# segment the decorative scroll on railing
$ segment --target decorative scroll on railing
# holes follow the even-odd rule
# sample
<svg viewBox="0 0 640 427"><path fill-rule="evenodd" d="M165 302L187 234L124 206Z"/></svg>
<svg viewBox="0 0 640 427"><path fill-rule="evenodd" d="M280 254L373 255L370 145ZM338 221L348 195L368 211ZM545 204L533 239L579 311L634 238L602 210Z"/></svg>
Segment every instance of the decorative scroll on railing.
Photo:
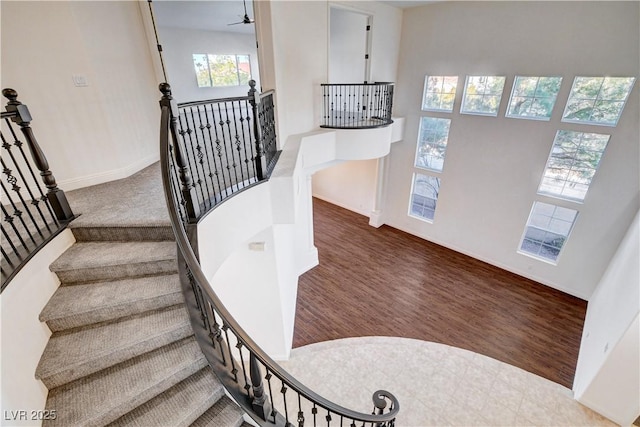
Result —
<svg viewBox="0 0 640 427"><path fill-rule="evenodd" d="M392 111L394 83L378 82L376 83L352 84L322 84L323 108L323 122L320 127L340 129L365 129L386 126L392 123Z"/></svg>
<svg viewBox="0 0 640 427"><path fill-rule="evenodd" d="M210 365L228 392L249 416L261 426L298 426L393 427L399 408L397 398L382 389L373 393L372 413L356 412L340 406L313 392L285 371L262 350L229 313L216 294L202 271L192 245L187 235L193 231L194 224L189 219L189 211L194 207L188 201L195 191L189 166L180 144L179 109L172 99L169 84L161 84L160 89L164 96L160 103L162 109L160 135L162 175L165 195L173 229L179 249L179 262L185 299L197 341ZM272 125L265 122L261 127L268 128ZM269 135L264 130L261 135Z"/></svg>
<svg viewBox="0 0 640 427"><path fill-rule="evenodd" d="M36 139L30 126L31 118L27 106L17 100L18 93L12 89L3 89L2 94L9 100L5 111L1 111L2 127L0 134L2 145L2 154L0 158L2 169L1 191L2 223L1 227L2 239L2 261L1 266L2 290L33 255L61 231L74 217L63 191L58 188L54 177L49 168L47 160ZM24 141L19 137L15 124L19 127ZM40 180L46 187L45 194ZM35 177L38 170L40 177Z"/></svg>
<svg viewBox="0 0 640 427"><path fill-rule="evenodd" d="M206 212L226 198L237 192L262 180L274 165L278 154L276 145L275 124L273 106L273 91L259 95L255 89L255 81L251 80L249 96L182 103L178 104L178 112L176 128L184 162L191 172L195 207L201 214Z"/></svg>

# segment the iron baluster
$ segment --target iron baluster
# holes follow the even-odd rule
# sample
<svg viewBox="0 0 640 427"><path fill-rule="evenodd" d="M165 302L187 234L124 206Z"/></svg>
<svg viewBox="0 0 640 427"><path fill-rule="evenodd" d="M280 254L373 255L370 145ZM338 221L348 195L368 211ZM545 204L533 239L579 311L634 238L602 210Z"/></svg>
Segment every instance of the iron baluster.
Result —
<svg viewBox="0 0 640 427"><path fill-rule="evenodd" d="M199 206L196 202L197 198L195 194L195 190L193 186L188 166L182 148L179 144L177 134L176 119L178 115L178 110L175 102L172 97L169 83L160 83L160 90L163 94L160 104L161 106L167 106L170 112L170 120L169 124L175 162L178 169L179 178L181 183L181 188L182 196L185 202L185 208L188 220L193 221L200 217L200 211Z"/></svg>
<svg viewBox="0 0 640 427"><path fill-rule="evenodd" d="M250 373L253 395L252 406L255 413L263 420L267 420L271 411L271 404L264 392L264 386L262 382L262 376L260 367L258 363L258 360L253 353L250 353L249 364L250 362Z"/></svg>
<svg viewBox="0 0 640 427"><path fill-rule="evenodd" d="M255 164L258 181L262 181L264 177L262 162L263 152L261 142L261 138L258 120L258 107L259 99L257 93L255 80L250 80L249 85L250 85L250 89L248 93L250 103L252 107L252 113L254 118L253 123L253 129L255 142L256 156Z"/></svg>
<svg viewBox="0 0 640 427"><path fill-rule="evenodd" d="M235 346L238 350L240 358L240 363L242 370L245 386L244 384L244 388L246 392L248 398L251 398L250 392L251 386L249 382L249 380L246 373L246 367L242 350L243 346L242 342L239 340L237 340L236 346Z"/></svg>
<svg viewBox="0 0 640 427"><path fill-rule="evenodd" d="M234 381L238 384L238 379L237 374L238 370L235 366L235 362L233 356L229 339L228 332L228 325L224 322L222 328L223 329L225 336L227 344L229 357L231 364L232 368L231 373L234 377Z"/></svg>
<svg viewBox="0 0 640 427"><path fill-rule="evenodd" d="M271 381L272 375L268 368L267 367L266 372L265 379L267 380L269 392L269 398L272 403L273 401L273 397ZM276 411L274 406L272 405L271 411L272 421L274 424L276 421Z"/></svg>
<svg viewBox="0 0 640 427"><path fill-rule="evenodd" d="M216 163L215 148L214 146L215 142L211 129L213 126L216 141L217 139L217 133L215 117L213 105L207 103L204 107L207 123L206 127L208 131L209 142L211 150L211 153L207 152L210 170L213 162L213 170L208 171L211 173L212 185L214 189L213 195L213 206L217 205L219 196L223 188L220 182L219 170ZM209 117L209 110L211 113L211 120ZM213 181L213 177L215 177L215 182ZM210 108L206 109L208 105Z"/></svg>
<svg viewBox="0 0 640 427"><path fill-rule="evenodd" d="M9 100L6 107L7 112L15 112L18 114L11 119L20 127L29 148L33 160L40 173L43 182L48 190L46 196L58 220L69 221L75 217L70 207L65 194L62 190L58 188L55 178L49 168L48 162L33 133L30 123L32 119L30 114L26 105L17 100L18 94L15 90L7 88L2 91L3 95Z"/></svg>

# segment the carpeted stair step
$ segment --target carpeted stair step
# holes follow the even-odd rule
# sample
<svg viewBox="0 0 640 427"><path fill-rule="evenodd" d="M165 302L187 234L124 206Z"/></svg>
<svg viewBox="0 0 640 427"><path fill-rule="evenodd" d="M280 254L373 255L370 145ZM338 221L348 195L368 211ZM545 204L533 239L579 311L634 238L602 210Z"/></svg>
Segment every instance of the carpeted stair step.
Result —
<svg viewBox="0 0 640 427"><path fill-rule="evenodd" d="M243 421L243 413L239 406L226 396L225 396L200 416L191 426L194 427L238 427L245 426L252 427Z"/></svg>
<svg viewBox="0 0 640 427"><path fill-rule="evenodd" d="M57 410L57 419L43 422L43 426L102 426L114 421L172 387L207 366L207 362L194 338L190 337L114 366L60 387L50 390L45 410Z"/></svg>
<svg viewBox="0 0 640 427"><path fill-rule="evenodd" d="M52 335L46 347L36 370L36 378L40 379L50 389L86 376L189 336L193 334L185 306L181 304L166 309L145 313L116 322L97 325Z"/></svg>
<svg viewBox="0 0 640 427"><path fill-rule="evenodd" d="M104 241L169 241L174 240L174 235L170 225L164 226L127 226L123 227L105 226L76 226L72 222L70 227L75 237L77 242Z"/></svg>
<svg viewBox="0 0 640 427"><path fill-rule="evenodd" d="M108 427L139 427L158 426L187 427L224 396L224 388L208 366L144 404L115 421Z"/></svg>
<svg viewBox="0 0 640 427"><path fill-rule="evenodd" d="M40 315L40 321L46 322L50 329L54 332L112 320L171 306L184 302L178 275L174 274L136 278L59 287L47 304Z"/></svg>
<svg viewBox="0 0 640 427"><path fill-rule="evenodd" d="M135 277L173 273L177 272L176 251L176 243L169 241L162 242L99 242L77 243L72 246L66 251L50 266L50 270L56 273L63 284L71 284L120 279L130 277Z"/></svg>

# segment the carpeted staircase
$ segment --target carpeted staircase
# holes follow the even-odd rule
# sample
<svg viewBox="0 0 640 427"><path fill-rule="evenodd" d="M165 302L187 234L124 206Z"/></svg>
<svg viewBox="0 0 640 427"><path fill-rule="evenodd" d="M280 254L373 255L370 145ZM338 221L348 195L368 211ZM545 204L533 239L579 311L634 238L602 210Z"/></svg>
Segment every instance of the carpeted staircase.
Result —
<svg viewBox="0 0 640 427"><path fill-rule="evenodd" d="M200 426L233 427L243 425L242 410L224 394L223 388L209 367L194 338L184 303L177 272L176 247L170 226L128 227L94 224L84 227L80 221L78 226L71 226L77 242L49 267L63 282L39 317L53 332L35 374L49 389L46 409L56 411L56 419L43 422L45 426Z"/></svg>

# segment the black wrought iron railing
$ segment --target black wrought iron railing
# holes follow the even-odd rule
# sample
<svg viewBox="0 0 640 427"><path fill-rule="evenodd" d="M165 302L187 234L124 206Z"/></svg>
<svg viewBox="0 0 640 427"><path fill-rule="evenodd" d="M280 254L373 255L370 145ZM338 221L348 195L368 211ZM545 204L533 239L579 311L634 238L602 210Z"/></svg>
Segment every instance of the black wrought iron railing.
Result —
<svg viewBox="0 0 640 427"><path fill-rule="evenodd" d="M178 112L176 126L177 137L183 150L183 161L191 173L194 197L194 209L201 213L208 211L223 200L236 192L264 179L273 167L278 155L276 144L273 105L273 91L258 95L255 86L255 81L251 80L248 96L183 103L177 105Z"/></svg>
<svg viewBox="0 0 640 427"><path fill-rule="evenodd" d="M323 121L320 127L324 128L347 129L366 129L386 126L393 123L392 114L394 83L382 82L374 83L352 84L322 84L323 108Z"/></svg>
<svg viewBox="0 0 640 427"><path fill-rule="evenodd" d="M0 134L2 145L2 154L0 158L2 169L1 196L2 217L1 231L2 235L1 288L3 291L10 281L31 258L54 237L64 229L74 216L63 191L59 189L43 152L38 143L30 126L32 119L27 106L17 100L18 95L15 90L7 88L1 92L9 101L1 113L2 127ZM16 125L21 130L17 133Z"/></svg>
<svg viewBox="0 0 640 427"><path fill-rule="evenodd" d="M393 427L400 403L388 391L378 390L373 395L373 411L369 413L358 412L345 408L322 397L302 384L284 370L263 351L229 313L212 288L200 267L197 255L197 245L192 241L198 216L203 212L194 212L199 189L192 178L192 173L197 174L188 161L190 147L184 149L189 140L182 138L179 122L182 112L172 99L169 85L162 84L160 143L162 175L165 195L173 229L179 249L179 263L185 299L196 338L210 365L229 393L250 417L261 426L324 426ZM275 144L275 125L272 105L262 109L261 131L254 134L254 150L240 155L241 159L254 157L257 163L275 164L277 154L266 160L268 150L263 150L262 144L269 140L268 144ZM272 167L266 167L264 175L255 178L256 183L268 180ZM231 186L231 195L248 187ZM243 126L239 124L227 123L224 119L224 126ZM205 175L211 173L215 176L215 170L209 170Z"/></svg>

